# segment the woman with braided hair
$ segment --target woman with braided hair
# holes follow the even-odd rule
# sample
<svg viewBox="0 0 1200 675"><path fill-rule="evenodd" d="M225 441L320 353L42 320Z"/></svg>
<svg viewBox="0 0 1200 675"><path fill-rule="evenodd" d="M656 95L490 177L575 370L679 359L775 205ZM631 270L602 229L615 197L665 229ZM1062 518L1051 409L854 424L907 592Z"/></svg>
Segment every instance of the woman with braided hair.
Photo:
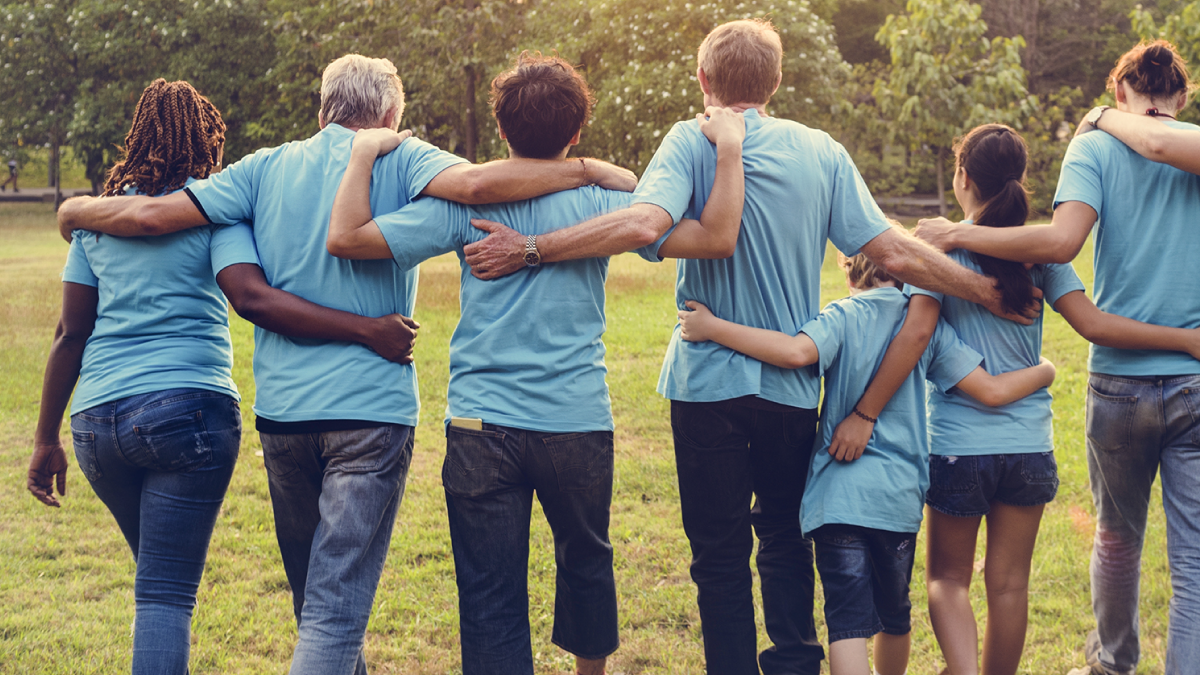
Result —
<svg viewBox="0 0 1200 675"><path fill-rule="evenodd" d="M73 391L71 430L78 466L114 517L134 555L136 567L132 673L172 675L188 671L191 618L213 528L238 455L242 427L237 388L231 376L232 356L226 295L242 317L290 337L362 342L393 361L410 362L414 323L395 314L375 319L323 308L267 285L248 225L228 227L205 226L163 236L121 238L76 230L63 274L63 307L44 378L41 407L27 482L28 489L43 503L56 507L65 491L67 460L59 435L64 410ZM188 83L156 80L144 91L126 139L125 158L110 169L105 196L136 192L154 196L166 194L218 170L226 128L217 109Z"/></svg>

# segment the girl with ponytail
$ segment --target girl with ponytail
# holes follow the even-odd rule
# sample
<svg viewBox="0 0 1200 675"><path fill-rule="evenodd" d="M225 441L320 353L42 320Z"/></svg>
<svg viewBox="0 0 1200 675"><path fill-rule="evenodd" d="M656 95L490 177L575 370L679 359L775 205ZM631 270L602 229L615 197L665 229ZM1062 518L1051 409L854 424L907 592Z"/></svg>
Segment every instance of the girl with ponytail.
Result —
<svg viewBox="0 0 1200 675"><path fill-rule="evenodd" d="M931 623L947 663L946 674L971 675L980 672L977 630L969 595L979 525L988 518L985 575L988 606L981 671L990 675L1012 675L1018 670L1026 632L1031 561L1044 507L1057 495L1058 479L1053 450L1051 396L1046 389L1004 406L990 408L956 390L929 390L930 475L926 569ZM1006 306L1015 313L1044 299L1086 338L1108 342L1115 340L1147 349L1178 349L1200 356L1200 332L1156 327L1098 311L1084 293L1082 283L1069 264L1028 265L957 249L947 254L958 263L994 278ZM989 124L972 129L956 146L955 195L969 222L983 229L1024 228L1030 209L1025 180L1027 149L1024 140L1007 125ZM940 305L940 314L967 344L984 356L983 366L992 376L1039 364L1042 333L1041 317L1028 326L1000 319L984 308L960 299L911 288L910 312L929 312L929 304Z"/></svg>

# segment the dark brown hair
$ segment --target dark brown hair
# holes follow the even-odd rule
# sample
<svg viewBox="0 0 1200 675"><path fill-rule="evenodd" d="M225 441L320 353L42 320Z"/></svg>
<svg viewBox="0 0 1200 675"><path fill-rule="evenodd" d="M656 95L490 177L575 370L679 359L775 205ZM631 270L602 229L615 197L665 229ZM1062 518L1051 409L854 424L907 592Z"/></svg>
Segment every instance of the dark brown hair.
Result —
<svg viewBox="0 0 1200 675"><path fill-rule="evenodd" d="M153 81L144 91L136 107L133 124L125 139L124 158L110 169L103 194L110 196L123 194L126 187L135 186L142 194L155 195L181 188L189 178L204 179L218 168L226 127L219 112L208 99L201 95L186 81L167 82L161 78Z"/></svg>
<svg viewBox="0 0 1200 675"><path fill-rule="evenodd" d="M1120 57L1116 65L1110 73L1108 85L1110 90L1114 90L1120 82L1125 81L1137 93L1152 99L1172 96L1185 92L1189 94L1195 88L1190 79L1186 63L1169 41L1158 40L1152 42L1144 41Z"/></svg>
<svg viewBox="0 0 1200 675"><path fill-rule="evenodd" d="M492 81L490 98L493 114L511 147L522 157L541 159L552 158L559 154L588 120L595 100L584 79L567 61L555 56L544 56L539 52L524 51L517 57L514 67L500 74Z"/></svg>
<svg viewBox="0 0 1200 675"><path fill-rule="evenodd" d="M973 129L955 144L956 167L963 169L974 185L976 197L982 202L981 210L975 214L974 224L991 227L1011 227L1025 225L1030 209L1027 190L1024 182L1028 151L1023 138L1010 127L998 124L986 124ZM996 279L996 287L1001 293L1003 306L1011 312L1020 314L1034 300L1033 284L1028 271L1022 263L1003 260L979 254L971 254L984 273Z"/></svg>

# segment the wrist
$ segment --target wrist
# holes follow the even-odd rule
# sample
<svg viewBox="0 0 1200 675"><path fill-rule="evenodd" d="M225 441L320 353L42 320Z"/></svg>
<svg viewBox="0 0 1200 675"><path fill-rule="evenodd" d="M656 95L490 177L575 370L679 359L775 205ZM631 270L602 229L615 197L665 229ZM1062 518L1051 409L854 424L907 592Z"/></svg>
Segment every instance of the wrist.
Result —
<svg viewBox="0 0 1200 675"><path fill-rule="evenodd" d="M349 323L348 328L350 333L347 337L353 341L367 346L371 345L376 332L375 330L381 319L356 315L355 318Z"/></svg>

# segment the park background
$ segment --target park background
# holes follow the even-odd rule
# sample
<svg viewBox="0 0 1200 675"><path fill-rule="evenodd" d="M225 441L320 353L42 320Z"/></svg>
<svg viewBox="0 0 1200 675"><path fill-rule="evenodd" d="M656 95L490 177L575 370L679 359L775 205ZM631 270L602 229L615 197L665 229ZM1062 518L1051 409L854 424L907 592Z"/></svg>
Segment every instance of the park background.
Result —
<svg viewBox="0 0 1200 675"><path fill-rule="evenodd" d="M711 27L736 17L769 17L779 29L785 46L784 79L770 112L829 131L847 146L879 201L892 207L915 195L946 195L953 138L980 122L1003 121L1019 128L1029 143L1034 207L1047 215L1068 135L1083 112L1104 97L1104 78L1117 57L1141 38L1168 37L1196 70L1200 60L1200 1L1060 0L911 0L752 0L721 2L622 0L343 0L308 3L279 0L55 0L0 3L0 156L22 163L22 185L93 189L116 157L141 89L155 77L190 80L222 110L228 125L226 158L315 133L320 73L326 63L347 51L387 57L396 62L408 96L403 126L452 152L480 161L504 155L487 108L487 84L522 48L556 52L582 67L599 100L577 153L616 161L640 173L670 125L701 110L694 50ZM134 565L115 524L72 465L64 509L48 510L24 492L24 477L45 360L60 304L59 278L67 246L56 236L51 204L0 203L0 510L0 673L108 673L128 670ZM611 532L617 561L623 641L612 672L693 673L702 668L698 618L679 518L667 405L653 388L674 317L673 266L617 257L608 284L608 367L617 427L617 467ZM413 469L368 633L367 651L375 673L457 673L456 597L440 480L448 337L458 317L458 263L451 255L423 265L417 313L423 327L417 355L423 405ZM284 673L295 638L288 586L278 557L257 434L253 432L252 329L234 316L235 376L243 394L246 428L239 465L214 537L194 624L193 673ZM1086 344L1049 312L1044 353L1059 365L1055 407L1056 447L1063 485L1046 516L1034 563L1029 639L1022 673L1062 672L1081 663L1082 638L1092 625L1087 571L1093 521L1083 451ZM1154 510L1143 572L1143 663L1139 672L1161 672L1169 588L1161 510ZM553 554L549 532L535 512L531 561L531 617L539 673L567 671L571 661L548 641L552 617ZM914 573L914 673L934 672L941 664L924 607L923 564ZM845 295L841 277L826 256L822 301ZM1090 247L1075 263L1090 288ZM1180 119L1200 121L1194 105ZM982 608L982 584L972 591Z"/></svg>

